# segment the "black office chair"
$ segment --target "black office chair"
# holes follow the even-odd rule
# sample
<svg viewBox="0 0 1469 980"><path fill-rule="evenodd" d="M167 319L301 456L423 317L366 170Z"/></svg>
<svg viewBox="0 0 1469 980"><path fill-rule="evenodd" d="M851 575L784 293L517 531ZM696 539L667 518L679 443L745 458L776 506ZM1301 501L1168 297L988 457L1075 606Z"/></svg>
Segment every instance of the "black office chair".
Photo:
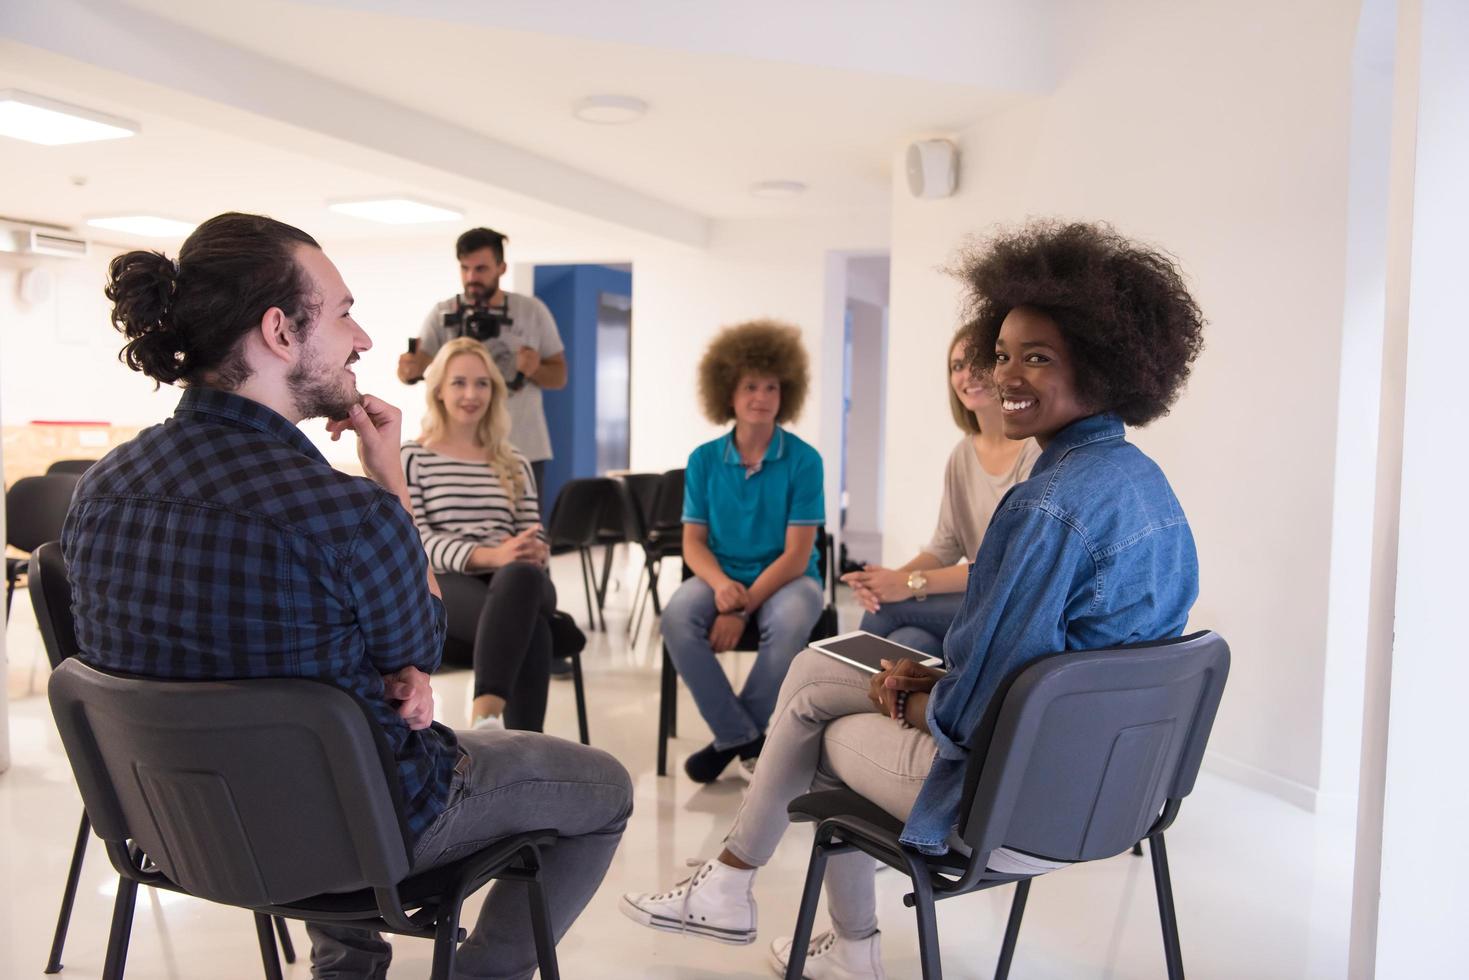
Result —
<svg viewBox="0 0 1469 980"><path fill-rule="evenodd" d="M580 558L589 619L589 629L597 630L597 619L605 600L606 580L598 581L592 557L592 547L606 542L601 539L614 519L620 524L622 507L620 491L615 480L603 477L573 479L561 486L545 530L552 555L577 551ZM601 627L605 631L605 616Z"/></svg>
<svg viewBox="0 0 1469 980"><path fill-rule="evenodd" d="M647 605L651 603L654 619L661 618L662 608L658 588L663 559L682 556L682 511L684 488L684 469L674 469L659 475L641 474L628 477L630 491L641 512L643 525L640 543L644 554L644 566L639 578L639 587L635 589L629 626L632 644L636 645L644 618Z"/></svg>
<svg viewBox="0 0 1469 980"><path fill-rule="evenodd" d="M261 954L271 980L282 978L269 923L272 915L434 939L432 980L448 980L463 933L459 920L463 899L493 878L526 882L542 978L558 978L553 936L539 870L539 849L555 840L554 831L535 831L496 841L454 862L416 874L411 871L412 839L403 823L401 793L392 752L365 705L335 685L317 680L166 681L111 674L71 658L52 675L49 690L52 709L89 815L121 877L103 977L122 977L137 886L146 884L254 910Z"/></svg>
<svg viewBox="0 0 1469 980"><path fill-rule="evenodd" d="M801 978L828 855L859 850L908 875L914 886L904 903L916 909L923 978L939 980L941 974L934 901L1014 882L1016 888L994 978L1007 978L1032 877L987 871L989 853L1003 846L1056 861L1077 862L1103 859L1126 851L1143 838L1149 839L1169 978L1181 980L1183 971L1164 836L1194 784L1229 671L1228 644L1214 632L1199 632L1191 636L1121 648L1050 655L1023 665L996 697L979 726L966 770L958 831L971 853L928 857L899 843L903 822L849 789L801 795L788 806L793 820L818 822L786 977Z"/></svg>
<svg viewBox="0 0 1469 980"><path fill-rule="evenodd" d="M657 763L657 776L667 775L667 742L670 737L676 737L677 717L677 672L665 641L662 645L662 656ZM830 589L831 602L824 606L811 632L810 642L837 635L837 613L835 607L835 588L832 582L832 542L824 527L817 527L814 545L818 556L818 568L825 592ZM752 618L747 624L744 631L732 652L746 652L757 650L759 645L759 622ZM683 570L683 581L693 576L686 565Z"/></svg>
<svg viewBox="0 0 1469 980"><path fill-rule="evenodd" d="M72 595L59 542L47 541L31 552L28 574L30 597L52 671L79 652L71 609ZM53 975L62 969L62 957L80 874L90 836L90 820L84 808L82 813L45 973ZM295 950L284 920L276 917L275 925L286 963L295 963Z"/></svg>
<svg viewBox="0 0 1469 980"><path fill-rule="evenodd" d="M91 459L65 459L52 462L46 470L46 474L71 474L81 476L99 460Z"/></svg>
<svg viewBox="0 0 1469 980"><path fill-rule="evenodd" d="M63 473L18 479L6 493L6 544L28 554L45 542L58 539L80 475ZM5 608L7 620L15 587L28 565L28 559L6 557L6 597Z"/></svg>

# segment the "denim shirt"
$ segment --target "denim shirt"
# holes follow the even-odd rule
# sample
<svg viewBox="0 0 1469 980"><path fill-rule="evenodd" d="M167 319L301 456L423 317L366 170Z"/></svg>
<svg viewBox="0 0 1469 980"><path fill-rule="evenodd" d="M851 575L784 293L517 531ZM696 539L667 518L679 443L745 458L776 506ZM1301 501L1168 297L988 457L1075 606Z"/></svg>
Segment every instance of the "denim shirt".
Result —
<svg viewBox="0 0 1469 980"><path fill-rule="evenodd" d="M1016 667L1047 653L1110 647L1180 635L1198 591L1198 566L1193 538L1178 501L1160 467L1124 438L1123 422L1113 414L1101 414L1075 421L1056 435L1035 464L1030 479L1012 488L999 506L971 566L964 601L945 638L944 658L948 673L932 688L926 718L939 750L908 819L901 841L926 854L942 854L957 823L971 739L1000 682Z"/></svg>

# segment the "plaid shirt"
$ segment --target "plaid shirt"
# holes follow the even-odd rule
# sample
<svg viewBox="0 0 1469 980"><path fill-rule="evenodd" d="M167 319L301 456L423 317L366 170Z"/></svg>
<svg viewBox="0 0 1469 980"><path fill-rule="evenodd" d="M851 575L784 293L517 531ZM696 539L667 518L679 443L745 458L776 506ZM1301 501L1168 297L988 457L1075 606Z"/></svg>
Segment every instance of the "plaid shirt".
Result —
<svg viewBox="0 0 1469 980"><path fill-rule="evenodd" d="M173 416L110 453L81 479L61 541L73 590L77 637L86 663L141 676L194 679L302 677L326 679L364 700L384 731L398 763L406 823L416 839L443 809L459 753L455 735L442 725L411 732L385 697L383 675L411 665L429 673L439 665L445 626L444 606L427 589L425 554L413 520L395 497L367 479L336 472L297 427L258 402L218 390L191 387L183 395Z"/></svg>

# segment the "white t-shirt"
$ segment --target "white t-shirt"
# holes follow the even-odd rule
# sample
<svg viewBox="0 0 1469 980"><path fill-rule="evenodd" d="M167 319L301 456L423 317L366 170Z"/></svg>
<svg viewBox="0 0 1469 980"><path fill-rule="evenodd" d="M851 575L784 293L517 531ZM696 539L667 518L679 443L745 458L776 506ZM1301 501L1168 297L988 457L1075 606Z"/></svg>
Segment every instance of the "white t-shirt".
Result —
<svg viewBox="0 0 1469 980"><path fill-rule="evenodd" d="M532 347L543 359L563 353L564 348L553 317L543 302L535 297L506 291L507 314L513 322L502 328L499 336L484 342L508 384L517 376L516 354L521 347ZM528 378L519 390L510 392L507 404L511 420L510 442L529 460L535 462L549 459L553 456L544 413L541 388ZM444 328L443 314L455 312L460 297L453 297L437 304L429 311L418 339L418 351L432 358L447 341L461 335L458 327Z"/></svg>

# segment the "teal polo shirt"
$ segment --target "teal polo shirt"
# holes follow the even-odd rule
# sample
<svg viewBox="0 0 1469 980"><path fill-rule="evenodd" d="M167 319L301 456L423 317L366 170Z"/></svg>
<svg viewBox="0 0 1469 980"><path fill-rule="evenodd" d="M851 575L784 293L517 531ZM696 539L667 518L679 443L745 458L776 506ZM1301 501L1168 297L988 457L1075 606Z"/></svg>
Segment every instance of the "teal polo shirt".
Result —
<svg viewBox="0 0 1469 980"><path fill-rule="evenodd" d="M759 468L747 475L731 432L696 448L689 456L685 476L683 523L707 525L709 547L727 576L748 586L783 553L788 525L825 525L823 463L815 448L778 426ZM806 574L820 581L817 553L813 547Z"/></svg>

